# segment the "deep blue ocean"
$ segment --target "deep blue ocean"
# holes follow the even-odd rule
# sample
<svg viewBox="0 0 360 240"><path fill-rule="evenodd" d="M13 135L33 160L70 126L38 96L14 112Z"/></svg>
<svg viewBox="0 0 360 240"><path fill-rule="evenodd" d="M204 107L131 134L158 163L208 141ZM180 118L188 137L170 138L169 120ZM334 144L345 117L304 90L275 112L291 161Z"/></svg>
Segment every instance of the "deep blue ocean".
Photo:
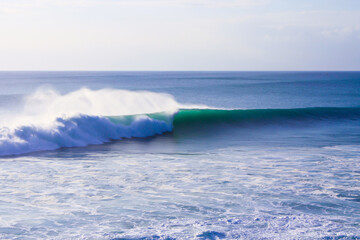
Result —
<svg viewBox="0 0 360 240"><path fill-rule="evenodd" d="M0 72L0 239L187 239L360 239L360 72Z"/></svg>

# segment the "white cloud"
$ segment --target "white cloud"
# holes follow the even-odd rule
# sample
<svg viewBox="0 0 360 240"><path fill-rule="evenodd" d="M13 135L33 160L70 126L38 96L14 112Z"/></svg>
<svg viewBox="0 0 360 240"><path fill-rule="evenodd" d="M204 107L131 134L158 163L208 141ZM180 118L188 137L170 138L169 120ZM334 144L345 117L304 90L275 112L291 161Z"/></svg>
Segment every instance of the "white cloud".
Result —
<svg viewBox="0 0 360 240"><path fill-rule="evenodd" d="M359 39L360 35L360 25L354 25L352 26L344 26L344 27L328 29L324 30L321 32L324 37L341 40L342 39L354 36Z"/></svg>

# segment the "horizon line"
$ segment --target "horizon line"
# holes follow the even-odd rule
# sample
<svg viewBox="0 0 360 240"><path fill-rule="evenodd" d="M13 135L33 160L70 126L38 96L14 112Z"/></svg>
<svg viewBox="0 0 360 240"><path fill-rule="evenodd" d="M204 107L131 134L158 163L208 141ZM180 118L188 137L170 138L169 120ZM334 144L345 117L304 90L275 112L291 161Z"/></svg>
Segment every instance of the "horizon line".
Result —
<svg viewBox="0 0 360 240"><path fill-rule="evenodd" d="M360 72L360 68L359 70L0 70L0 72Z"/></svg>

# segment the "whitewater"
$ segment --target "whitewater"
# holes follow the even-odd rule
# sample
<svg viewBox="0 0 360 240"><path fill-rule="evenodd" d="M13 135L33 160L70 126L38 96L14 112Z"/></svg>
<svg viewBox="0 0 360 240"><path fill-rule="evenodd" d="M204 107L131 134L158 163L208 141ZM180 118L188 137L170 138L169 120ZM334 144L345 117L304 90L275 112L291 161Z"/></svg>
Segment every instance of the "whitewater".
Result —
<svg viewBox="0 0 360 240"><path fill-rule="evenodd" d="M355 72L75 72L0 72L0 239L257 239L360 239L360 74Z"/></svg>

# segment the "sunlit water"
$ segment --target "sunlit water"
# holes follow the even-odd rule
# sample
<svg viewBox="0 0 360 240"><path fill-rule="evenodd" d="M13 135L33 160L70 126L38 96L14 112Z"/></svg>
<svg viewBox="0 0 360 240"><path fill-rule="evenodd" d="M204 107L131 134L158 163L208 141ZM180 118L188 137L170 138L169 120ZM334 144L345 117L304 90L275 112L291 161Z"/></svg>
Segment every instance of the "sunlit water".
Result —
<svg viewBox="0 0 360 240"><path fill-rule="evenodd" d="M63 148L1 157L0 162L0 239L360 239L360 118L358 113L360 104L360 73L118 73L114 72L56 73L15 73L0 73L1 95L1 109L4 117L23 111L25 97L34 92L40 85L50 85L61 94L73 92L85 86L93 90L108 88L131 90L144 90L171 94L181 104L205 105L223 109L287 109L317 107L327 107L350 108L350 114L339 113L316 116L271 117L260 114L260 120L246 117L242 122L227 122L228 113L220 117L223 122L210 116L209 121L194 122L189 125L176 125L172 131L149 137L138 137L82 147Z"/></svg>

